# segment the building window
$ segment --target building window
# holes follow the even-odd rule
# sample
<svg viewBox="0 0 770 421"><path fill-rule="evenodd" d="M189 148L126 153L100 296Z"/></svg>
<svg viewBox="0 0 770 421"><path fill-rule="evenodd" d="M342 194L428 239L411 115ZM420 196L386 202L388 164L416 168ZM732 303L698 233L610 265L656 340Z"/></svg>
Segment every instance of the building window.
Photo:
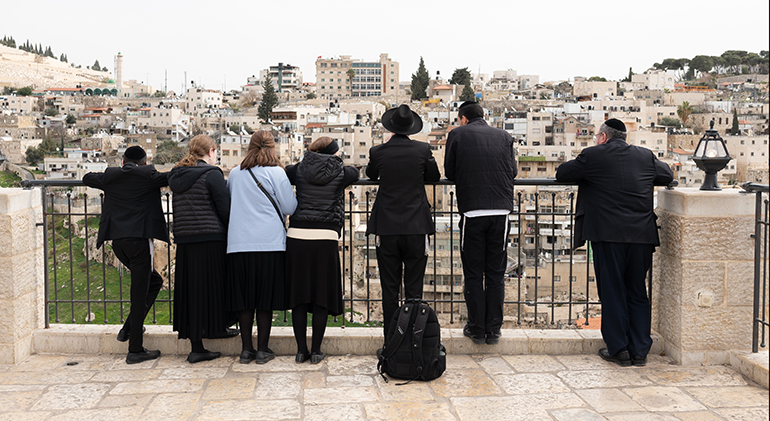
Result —
<svg viewBox="0 0 770 421"><path fill-rule="evenodd" d="M575 276L570 276L570 282L574 283L577 282L577 277Z"/></svg>
<svg viewBox="0 0 770 421"><path fill-rule="evenodd" d="M559 275L554 275L553 279L554 281L554 283L559 283L561 280L561 276Z"/></svg>

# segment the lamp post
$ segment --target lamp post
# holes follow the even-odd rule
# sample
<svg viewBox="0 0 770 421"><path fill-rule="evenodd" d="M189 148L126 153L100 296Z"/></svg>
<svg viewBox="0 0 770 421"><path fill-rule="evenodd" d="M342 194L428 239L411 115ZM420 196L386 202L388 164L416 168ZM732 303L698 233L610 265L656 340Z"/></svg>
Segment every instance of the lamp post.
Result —
<svg viewBox="0 0 770 421"><path fill-rule="evenodd" d="M725 168L731 159L728 152L724 141L716 130L713 129L714 125L713 118L710 123L710 129L706 130L704 136L700 139L695 152L692 157L698 168L704 171L706 175L700 190L706 190L717 191L721 190L716 177L717 172Z"/></svg>

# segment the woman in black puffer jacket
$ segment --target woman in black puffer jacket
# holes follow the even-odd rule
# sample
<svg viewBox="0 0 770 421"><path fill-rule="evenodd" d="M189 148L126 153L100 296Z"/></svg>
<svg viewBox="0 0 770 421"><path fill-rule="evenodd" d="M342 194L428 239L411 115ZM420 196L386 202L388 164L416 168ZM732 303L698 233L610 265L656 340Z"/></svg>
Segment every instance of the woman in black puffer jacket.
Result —
<svg viewBox="0 0 770 421"><path fill-rule="evenodd" d="M309 360L315 364L321 362L325 356L320 349L326 326L328 315L340 315L343 311L341 276L338 242L344 220L344 189L359 179L359 170L350 166L343 166L343 161L338 155L339 145L330 137L321 137L311 143L301 163L286 168L289 180L295 185L298 204L295 213L291 216L286 243L286 281L289 288L289 306L292 310L293 327L298 349L295 361L299 363ZM311 351L308 350L306 338L307 312L313 313L312 322L313 330Z"/></svg>
<svg viewBox="0 0 770 421"><path fill-rule="evenodd" d="M191 351L187 359L191 364L220 357L220 352L210 352L203 347L202 339L220 334L227 326L223 302L224 282L226 278L226 250L227 230L230 208L230 195L221 169L215 166L217 145L209 136L199 135L190 140L189 155L177 164L170 172L168 178L173 195L173 224L174 240L177 245L174 296L174 319L173 328L181 339L190 339Z"/></svg>

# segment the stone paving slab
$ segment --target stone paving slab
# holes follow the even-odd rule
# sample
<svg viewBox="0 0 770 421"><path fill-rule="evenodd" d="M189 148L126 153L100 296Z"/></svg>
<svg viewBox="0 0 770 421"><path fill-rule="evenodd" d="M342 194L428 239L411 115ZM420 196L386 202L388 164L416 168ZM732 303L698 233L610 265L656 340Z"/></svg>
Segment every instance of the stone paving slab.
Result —
<svg viewBox="0 0 770 421"><path fill-rule="evenodd" d="M770 412L768 390L728 366L686 367L672 365L669 358L651 355L648 366L623 368L606 362L594 354L548 355L505 355L483 352L465 355L448 354L447 371L438 380L397 385L401 380L385 380L376 372L376 356L330 355L319 364L295 364L292 356L282 355L264 365L238 363L237 358L228 356L200 364L188 364L181 355L163 355L160 359L127 366L124 354L78 355L33 355L20 365L0 367L0 421L51 420L315 420L326 421L349 420L507 420L592 421L596 420L655 421L767 420Z"/></svg>

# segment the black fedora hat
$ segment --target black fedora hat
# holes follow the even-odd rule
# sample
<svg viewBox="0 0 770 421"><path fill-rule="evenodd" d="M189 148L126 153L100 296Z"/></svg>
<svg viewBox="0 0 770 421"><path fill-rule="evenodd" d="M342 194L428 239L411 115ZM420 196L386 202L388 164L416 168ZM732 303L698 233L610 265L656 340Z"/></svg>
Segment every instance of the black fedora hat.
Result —
<svg viewBox="0 0 770 421"><path fill-rule="evenodd" d="M397 134L408 135L420 132L422 130L423 124L419 115L411 110L407 105L403 104L397 108L393 108L385 112L382 117L382 125L389 131Z"/></svg>

